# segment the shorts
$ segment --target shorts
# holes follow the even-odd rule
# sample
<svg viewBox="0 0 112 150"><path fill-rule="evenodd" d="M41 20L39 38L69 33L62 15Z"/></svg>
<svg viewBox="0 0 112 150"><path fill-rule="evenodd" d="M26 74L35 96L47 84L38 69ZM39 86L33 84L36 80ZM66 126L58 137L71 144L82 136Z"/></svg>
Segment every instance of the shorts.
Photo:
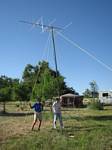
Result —
<svg viewBox="0 0 112 150"><path fill-rule="evenodd" d="M42 113L40 112L35 112L34 115L34 120L35 122L38 118L41 122L42 118Z"/></svg>

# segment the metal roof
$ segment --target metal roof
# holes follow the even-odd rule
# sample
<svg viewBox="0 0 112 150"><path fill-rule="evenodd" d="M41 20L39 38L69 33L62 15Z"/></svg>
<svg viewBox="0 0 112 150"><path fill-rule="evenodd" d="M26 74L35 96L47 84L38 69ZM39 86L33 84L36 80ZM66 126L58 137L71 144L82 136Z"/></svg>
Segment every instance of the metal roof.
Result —
<svg viewBox="0 0 112 150"><path fill-rule="evenodd" d="M69 93L67 94L62 95L59 97L70 97L75 98L76 97L80 97L80 95L77 95Z"/></svg>

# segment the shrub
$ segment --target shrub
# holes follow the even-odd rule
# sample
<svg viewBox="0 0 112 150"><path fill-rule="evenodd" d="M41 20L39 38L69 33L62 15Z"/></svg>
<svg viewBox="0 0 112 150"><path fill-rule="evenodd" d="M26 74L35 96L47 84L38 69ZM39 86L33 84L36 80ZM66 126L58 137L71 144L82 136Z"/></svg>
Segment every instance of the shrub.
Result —
<svg viewBox="0 0 112 150"><path fill-rule="evenodd" d="M89 103L87 108L92 109L99 110L103 110L103 104L98 101L98 98L96 101L95 99L93 100Z"/></svg>

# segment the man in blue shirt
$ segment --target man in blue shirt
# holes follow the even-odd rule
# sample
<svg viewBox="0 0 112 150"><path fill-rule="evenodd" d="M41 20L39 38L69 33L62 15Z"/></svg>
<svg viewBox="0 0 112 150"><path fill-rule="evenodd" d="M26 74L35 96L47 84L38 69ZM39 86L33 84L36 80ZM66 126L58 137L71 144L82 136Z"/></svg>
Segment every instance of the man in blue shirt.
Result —
<svg viewBox="0 0 112 150"><path fill-rule="evenodd" d="M33 109L34 109L34 120L32 126L32 131L34 127L38 119L39 121L38 131L39 130L40 130L42 119L42 106L40 98L37 98L37 101L32 107L30 102L30 108Z"/></svg>

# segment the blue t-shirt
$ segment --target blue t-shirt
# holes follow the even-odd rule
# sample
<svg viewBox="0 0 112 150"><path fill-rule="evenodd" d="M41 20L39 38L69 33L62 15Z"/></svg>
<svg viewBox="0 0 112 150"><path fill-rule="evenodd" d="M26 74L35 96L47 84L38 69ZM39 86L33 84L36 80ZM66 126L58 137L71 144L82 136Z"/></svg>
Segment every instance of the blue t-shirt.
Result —
<svg viewBox="0 0 112 150"><path fill-rule="evenodd" d="M37 112L41 112L42 110L42 104L38 102L34 104L31 108L35 108L33 109Z"/></svg>

